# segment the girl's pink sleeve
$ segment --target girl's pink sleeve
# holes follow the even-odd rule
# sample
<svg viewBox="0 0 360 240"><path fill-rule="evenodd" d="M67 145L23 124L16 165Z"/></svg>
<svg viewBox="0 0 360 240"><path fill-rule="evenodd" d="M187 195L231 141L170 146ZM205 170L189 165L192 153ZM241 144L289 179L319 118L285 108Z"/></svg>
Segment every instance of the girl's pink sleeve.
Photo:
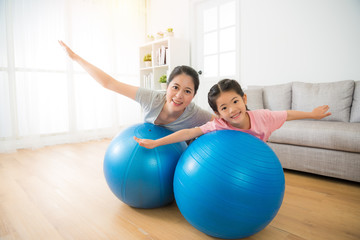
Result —
<svg viewBox="0 0 360 240"><path fill-rule="evenodd" d="M280 128L286 121L287 117L287 112L285 111L273 111L269 112L269 122L268 120L269 127L271 130L271 132L275 131L275 130Z"/></svg>
<svg viewBox="0 0 360 240"><path fill-rule="evenodd" d="M205 134L209 132L217 130L216 129L216 127L215 120L211 121L210 121L203 125L199 127L201 131Z"/></svg>

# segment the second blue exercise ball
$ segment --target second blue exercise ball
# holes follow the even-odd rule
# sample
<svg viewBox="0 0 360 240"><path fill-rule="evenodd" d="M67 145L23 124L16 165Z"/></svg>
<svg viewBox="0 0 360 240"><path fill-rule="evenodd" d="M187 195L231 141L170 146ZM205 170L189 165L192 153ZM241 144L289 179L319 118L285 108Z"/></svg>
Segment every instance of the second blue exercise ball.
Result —
<svg viewBox="0 0 360 240"><path fill-rule="evenodd" d="M284 194L285 184L283 169L276 155L266 143L251 135L239 131L223 130L209 133L202 136L193 142L183 154L179 161L175 171L174 182L174 191L177 204L185 219L199 230L214 237L229 239L243 238L255 234L267 226L276 215L282 203Z"/></svg>
<svg viewBox="0 0 360 240"><path fill-rule="evenodd" d="M157 139L163 137L172 133L172 132L164 128L148 123L134 125L126 129L116 136L111 142L106 152L103 166L106 180L113 193L123 202L133 207L140 208L154 208L163 206L173 202L174 198L173 191L173 178L176 165L181 155L187 146L185 142L162 146L152 149L148 149L140 146L133 138L133 136L148 139Z"/></svg>

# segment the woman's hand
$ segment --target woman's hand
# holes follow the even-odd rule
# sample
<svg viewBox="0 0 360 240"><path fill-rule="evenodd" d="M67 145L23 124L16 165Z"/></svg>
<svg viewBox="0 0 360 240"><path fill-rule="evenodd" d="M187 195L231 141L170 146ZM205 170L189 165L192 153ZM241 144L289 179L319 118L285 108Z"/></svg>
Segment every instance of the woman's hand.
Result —
<svg viewBox="0 0 360 240"><path fill-rule="evenodd" d="M63 47L63 49L72 60L75 60L77 58L77 54L74 53L63 41L59 40L58 39L59 44Z"/></svg>
<svg viewBox="0 0 360 240"><path fill-rule="evenodd" d="M330 115L332 114L330 112L326 112L329 110L329 106L328 105L324 105L322 106L317 107L310 113L312 114L312 118L315 119L321 119Z"/></svg>
<svg viewBox="0 0 360 240"><path fill-rule="evenodd" d="M140 146L150 149L152 149L158 146L156 143L156 140L146 139L141 139L134 136L134 140L138 142Z"/></svg>

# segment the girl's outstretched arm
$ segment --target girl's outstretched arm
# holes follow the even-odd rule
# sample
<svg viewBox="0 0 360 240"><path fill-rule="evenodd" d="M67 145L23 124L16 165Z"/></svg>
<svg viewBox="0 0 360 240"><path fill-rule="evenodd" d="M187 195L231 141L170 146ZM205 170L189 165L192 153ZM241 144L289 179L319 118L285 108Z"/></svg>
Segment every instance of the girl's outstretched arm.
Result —
<svg viewBox="0 0 360 240"><path fill-rule="evenodd" d="M108 89L116 92L132 99L135 100L136 94L138 87L126 84L118 81L113 78L109 75L104 72L100 69L93 65L88 62L75 53L63 42L59 40L59 44L60 44L71 59L76 62L87 72L99 83L104 87Z"/></svg>
<svg viewBox="0 0 360 240"><path fill-rule="evenodd" d="M196 127L196 128L180 130L174 133L162 138L156 140L146 139L141 139L134 136L134 139L138 142L140 146L142 146L146 148L152 149L159 146L180 142L192 139L199 136L203 135L203 133L200 128Z"/></svg>
<svg viewBox="0 0 360 240"><path fill-rule="evenodd" d="M321 119L330 115L332 114L330 112L326 112L329 110L329 106L328 105L324 105L322 106L317 107L311 112L307 112L292 110L287 110L287 121L293 120L304 119Z"/></svg>

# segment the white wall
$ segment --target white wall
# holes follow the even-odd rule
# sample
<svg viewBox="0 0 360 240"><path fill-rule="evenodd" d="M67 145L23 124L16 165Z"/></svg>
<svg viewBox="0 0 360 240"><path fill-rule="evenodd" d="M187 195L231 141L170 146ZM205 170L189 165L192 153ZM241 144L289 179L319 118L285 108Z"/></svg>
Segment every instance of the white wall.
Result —
<svg viewBox="0 0 360 240"><path fill-rule="evenodd" d="M240 0L241 4L241 14L240 18L241 26L241 81L243 85L267 85L284 83L292 81L317 82L328 82L349 79L360 80L360 0ZM150 0L150 20L148 28L154 31L166 29L168 26L173 27L176 35L190 40L190 27L193 21L190 17L190 7L195 0L184 1L180 0Z"/></svg>
<svg viewBox="0 0 360 240"><path fill-rule="evenodd" d="M250 0L241 2L241 35L242 83L249 85L265 85L283 83L291 81L318 82L324 82L351 79L360 80L360 0L270 0Z"/></svg>
<svg viewBox="0 0 360 240"><path fill-rule="evenodd" d="M155 34L160 31L164 31L170 27L174 29L174 36L180 38L189 39L189 29L190 13L189 0L148 0L149 2L150 15L148 19L148 26L147 24L148 34Z"/></svg>

